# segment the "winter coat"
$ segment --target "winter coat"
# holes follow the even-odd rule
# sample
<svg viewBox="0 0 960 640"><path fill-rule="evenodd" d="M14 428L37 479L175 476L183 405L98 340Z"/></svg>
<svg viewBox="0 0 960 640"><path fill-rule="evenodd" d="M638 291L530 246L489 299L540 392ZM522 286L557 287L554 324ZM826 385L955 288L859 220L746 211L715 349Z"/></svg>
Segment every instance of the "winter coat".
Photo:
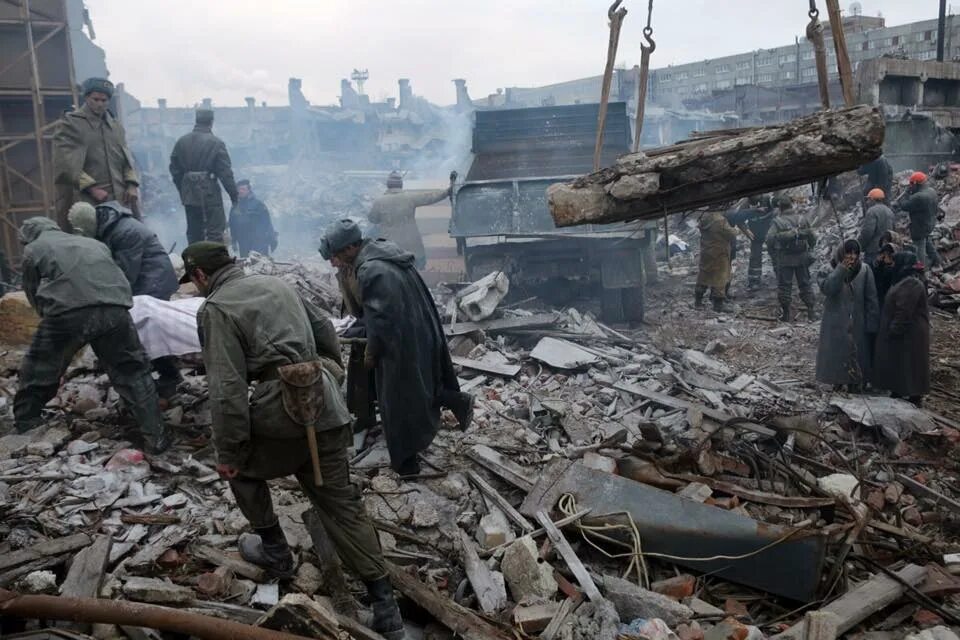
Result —
<svg viewBox="0 0 960 640"><path fill-rule="evenodd" d="M217 183L218 179L233 203L238 202L238 193L232 169L231 159L223 141L212 133L211 126L196 125L194 130L178 139L171 154L170 163L170 171L172 179L180 194L181 202L186 206L222 206L222 197Z"/></svg>
<svg viewBox="0 0 960 640"><path fill-rule="evenodd" d="M246 257L251 250L263 254L269 254L272 249L276 247L276 236L271 220L269 211L264 203L251 192L247 197L240 198L231 210L229 220L230 233L232 242L238 247L240 255Z"/></svg>
<svg viewBox="0 0 960 640"><path fill-rule="evenodd" d="M878 260L871 265L873 270L878 302L881 313L884 307L885 299L888 292L892 285L895 272L895 266L881 263Z"/></svg>
<svg viewBox="0 0 960 640"><path fill-rule="evenodd" d="M169 256L162 246L155 233L133 217L132 212L115 201L97 207L97 228L95 238L105 244L111 252L114 260L123 272L131 286L133 295L146 295L167 301L178 288L177 277Z"/></svg>
<svg viewBox="0 0 960 640"><path fill-rule="evenodd" d="M379 237L392 241L403 250L412 253L418 263L422 264L425 260L425 251L422 239L416 223L415 214L418 207L425 206L439 202L448 196L449 190L426 190L406 191L396 188L391 188L373 202L367 219L373 224L379 225Z"/></svg>
<svg viewBox="0 0 960 640"><path fill-rule="evenodd" d="M794 209L784 209L779 215L774 217L767 235L767 244L772 260L778 267L782 266L786 267L807 266L811 263L810 252L815 247L817 239L807 218Z"/></svg>
<svg viewBox="0 0 960 640"><path fill-rule="evenodd" d="M85 190L94 186L105 188L116 201L124 195L127 185L139 185L139 180L132 157L127 145L123 126L108 112L98 117L85 105L80 108L65 114L58 124L53 140L53 157L54 179L58 186L59 208L64 214L73 202L84 201L94 204L98 203Z"/></svg>
<svg viewBox="0 0 960 640"><path fill-rule="evenodd" d="M697 285L703 287L710 287L717 290L723 290L730 281L731 271L731 242L736 238L737 232L735 227L731 226L727 219L721 212L709 212L700 217L699 228L701 235L699 269Z"/></svg>
<svg viewBox="0 0 960 640"><path fill-rule="evenodd" d="M865 195L873 188L880 188L888 199L892 197L891 193L893 177L893 169L889 162L883 155L876 159L860 167L857 171L858 175L867 177L866 183L863 187L863 191Z"/></svg>
<svg viewBox="0 0 960 640"><path fill-rule="evenodd" d="M888 390L902 397L922 396L930 391L930 329L926 287L918 277L908 276L895 284L888 292L881 317L876 343L873 383L876 387Z"/></svg>
<svg viewBox="0 0 960 640"><path fill-rule="evenodd" d="M868 263L872 263L872 261L881 250L880 239L886 231L890 231L893 227L893 212L888 206L882 203L877 203L867 209L862 220L859 242Z"/></svg>
<svg viewBox="0 0 960 640"><path fill-rule="evenodd" d="M339 342L331 323L311 304L300 297L292 286L277 277L262 275L245 275L240 267L229 265L216 272L211 279L209 294L198 312L198 324L209 391L213 441L219 463L229 464L258 477L279 477L293 472L287 459L266 460L257 455L257 439L299 441L305 437L305 427L294 422L284 410L276 368L287 364L315 361L322 356L341 367ZM315 429L321 431L339 428L351 421L336 378L328 371L324 373L324 411ZM248 385L252 380L256 382L248 400Z"/></svg>
<svg viewBox="0 0 960 640"><path fill-rule="evenodd" d="M364 240L354 264L360 287L367 334L367 355L376 361L376 387L386 440L392 463L395 467L430 445L439 427L440 406L439 401L441 390L459 390L443 329L431 294L415 268L413 256L388 240Z"/></svg>
<svg viewBox="0 0 960 640"><path fill-rule="evenodd" d="M821 383L833 385L862 385L870 380L871 365L870 358L870 342L878 327L879 311L876 289L872 271L868 265L862 263L857 273L851 277L850 272L841 262L828 274L820 278L820 288L825 297L816 364L816 379Z"/></svg>
<svg viewBox="0 0 960 640"><path fill-rule="evenodd" d="M31 305L41 317L53 317L77 309L100 305L133 306L130 285L104 244L96 240L63 232L55 222L47 218L33 217L24 222L20 231L21 240L25 244L22 266L24 292Z"/></svg>
<svg viewBox="0 0 960 640"><path fill-rule="evenodd" d="M939 200L936 191L927 185L923 185L912 193L904 197L900 202L900 207L910 215L910 237L914 240L925 238L930 235L936 225L939 204Z"/></svg>

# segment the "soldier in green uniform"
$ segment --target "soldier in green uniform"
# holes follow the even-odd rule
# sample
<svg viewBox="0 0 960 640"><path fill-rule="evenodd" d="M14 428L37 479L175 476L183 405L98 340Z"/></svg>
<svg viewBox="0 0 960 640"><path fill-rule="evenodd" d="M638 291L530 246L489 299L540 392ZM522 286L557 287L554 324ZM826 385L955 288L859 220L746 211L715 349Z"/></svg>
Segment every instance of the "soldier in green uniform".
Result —
<svg viewBox="0 0 960 640"><path fill-rule="evenodd" d="M810 277L809 267L812 261L811 250L816 246L816 237L807 218L793 207L792 200L786 195L777 196L775 203L779 208L780 213L773 220L767 236L767 244L777 272L778 298L781 308L781 320L789 322L791 318L790 312L793 280L796 279L801 299L806 305L809 320L815 320L815 299Z"/></svg>
<svg viewBox="0 0 960 640"><path fill-rule="evenodd" d="M238 544L243 557L278 577L290 577L296 566L274 510L266 480L294 475L330 536L345 566L366 583L373 604L373 629L391 640L404 638L403 627L376 534L365 513L357 489L349 483L347 448L352 441L350 415L338 388L343 376L338 339L330 321L283 280L267 275L245 275L222 244L203 241L188 246L182 254L186 276L207 299L197 314L211 405L213 441L220 475L228 480L238 505L256 533L243 535ZM255 383L248 401L248 384Z"/></svg>
<svg viewBox="0 0 960 640"><path fill-rule="evenodd" d="M212 132L214 117L213 110L199 108L196 112L196 124L193 131L183 136L177 141L171 154L169 167L172 179L180 194L187 218L187 238L189 243L205 240L222 243L227 223L219 183L223 186L235 207L238 203L238 189L235 181L230 157L224 142Z"/></svg>
<svg viewBox="0 0 960 640"><path fill-rule="evenodd" d="M53 160L55 181L58 188L58 210L61 222L65 222L67 210L74 202L84 201L94 205L113 200L120 201L134 212L138 212L139 180L126 140L123 127L108 110L109 101L115 91L111 81L101 78L88 78L82 85L84 104L80 108L65 114L58 125L53 141Z"/></svg>

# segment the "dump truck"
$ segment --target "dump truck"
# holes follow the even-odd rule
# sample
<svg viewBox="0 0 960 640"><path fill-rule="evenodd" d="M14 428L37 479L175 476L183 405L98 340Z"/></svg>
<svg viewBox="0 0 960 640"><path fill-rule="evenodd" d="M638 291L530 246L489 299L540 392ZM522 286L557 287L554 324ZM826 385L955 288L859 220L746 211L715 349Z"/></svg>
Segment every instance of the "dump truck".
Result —
<svg viewBox="0 0 960 640"><path fill-rule="evenodd" d="M473 281L493 271L503 271L511 278L511 290L534 292L549 285L593 291L599 295L602 317L609 322L642 322L644 302L644 253L653 234L643 223L556 228L548 207L545 190L552 184L567 181L592 170L598 122L598 103L526 108L479 110L474 113L471 165L463 182L455 185L450 232L464 261L468 277ZM608 105L601 162L605 167L630 150L630 126L625 103L619 101Z"/></svg>

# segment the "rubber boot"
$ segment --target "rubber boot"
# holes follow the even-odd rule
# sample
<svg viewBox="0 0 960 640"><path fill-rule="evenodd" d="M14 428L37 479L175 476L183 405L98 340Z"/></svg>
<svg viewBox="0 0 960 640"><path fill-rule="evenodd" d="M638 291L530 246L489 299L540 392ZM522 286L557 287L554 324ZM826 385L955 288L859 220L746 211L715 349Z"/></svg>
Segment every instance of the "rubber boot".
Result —
<svg viewBox="0 0 960 640"><path fill-rule="evenodd" d="M781 305L781 313L778 319L783 322L791 322L791 314L790 305Z"/></svg>
<svg viewBox="0 0 960 640"><path fill-rule="evenodd" d="M400 611L394 596L393 588L388 577L385 576L377 580L366 583L371 602L373 618L370 628L388 640L404 640L406 636Z"/></svg>
<svg viewBox="0 0 960 640"><path fill-rule="evenodd" d="M279 522L271 526L260 528L253 528L255 533L241 535L238 545L241 557L245 560L266 570L267 574L273 578L291 578L294 574L294 559L291 551Z"/></svg>
<svg viewBox="0 0 960 640"><path fill-rule="evenodd" d="M807 316L809 321L812 322L817 320L817 314L814 305L807 305Z"/></svg>

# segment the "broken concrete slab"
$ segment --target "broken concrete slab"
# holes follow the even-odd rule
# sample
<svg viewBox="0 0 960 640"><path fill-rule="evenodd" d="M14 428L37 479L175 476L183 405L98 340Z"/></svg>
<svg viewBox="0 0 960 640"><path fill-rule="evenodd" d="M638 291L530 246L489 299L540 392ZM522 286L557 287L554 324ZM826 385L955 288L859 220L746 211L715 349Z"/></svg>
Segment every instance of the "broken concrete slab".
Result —
<svg viewBox="0 0 960 640"><path fill-rule="evenodd" d="M530 354L531 357L557 369L576 370L591 365L599 363L601 359L593 353L584 349L572 342L556 338L546 337L540 340Z"/></svg>
<svg viewBox="0 0 960 640"><path fill-rule="evenodd" d="M656 592L647 590L631 582L612 576L604 576L602 585L604 594L608 600L614 604L622 622L629 622L638 618L660 618L672 627L693 617L694 613L690 608L669 597Z"/></svg>
<svg viewBox="0 0 960 640"><path fill-rule="evenodd" d="M476 538L482 549L488 550L507 543L513 541L516 537L505 515L498 509L494 508L490 513L486 514L481 518L476 531Z"/></svg>
<svg viewBox="0 0 960 640"><path fill-rule="evenodd" d="M936 428L936 424L930 415L907 401L887 397L854 395L848 396L834 395L829 399L829 404L839 409L853 421L866 426L878 428L885 441L892 445L904 440L912 433L931 431Z"/></svg>
<svg viewBox="0 0 960 640"><path fill-rule="evenodd" d="M177 585L165 580L132 576L126 579L122 588L124 595L131 600L156 604L187 604L193 601L195 597L193 590L188 587Z"/></svg>
<svg viewBox="0 0 960 640"><path fill-rule="evenodd" d="M519 538L506 548L501 564L501 569L514 600L519 602L528 597L551 598L555 595L558 585L553 576L553 570L551 566L540 558L538 549L532 537L528 535Z"/></svg>
<svg viewBox="0 0 960 640"><path fill-rule="evenodd" d="M544 630L559 610L561 606L559 602L546 602L537 604L525 605L521 604L514 608L513 613L513 618L514 622L524 634L536 634Z"/></svg>

